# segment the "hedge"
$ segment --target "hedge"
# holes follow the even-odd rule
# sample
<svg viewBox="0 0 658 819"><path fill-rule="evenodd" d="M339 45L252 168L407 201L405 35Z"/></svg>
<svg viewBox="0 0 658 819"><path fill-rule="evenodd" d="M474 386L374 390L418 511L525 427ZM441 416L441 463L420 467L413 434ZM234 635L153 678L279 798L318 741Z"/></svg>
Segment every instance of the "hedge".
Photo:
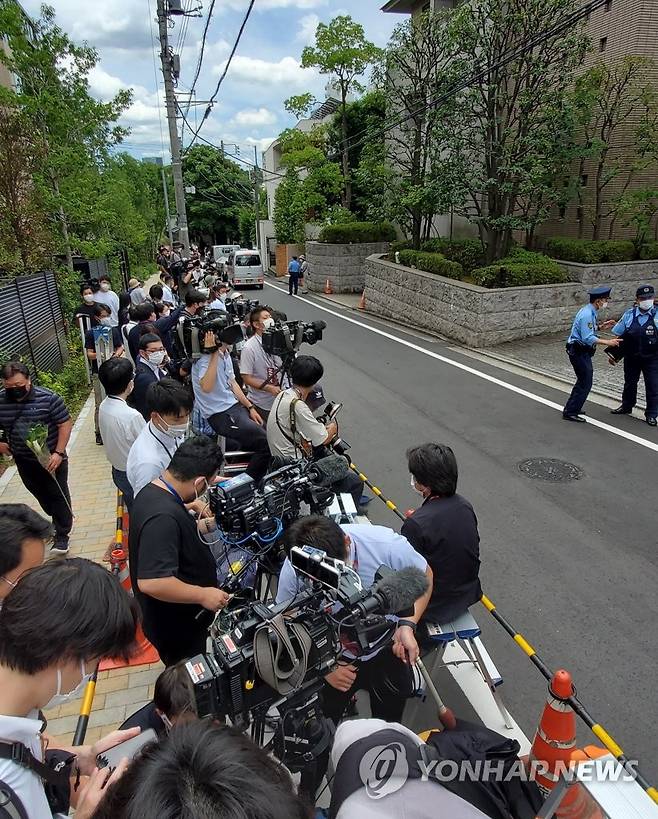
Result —
<svg viewBox="0 0 658 819"><path fill-rule="evenodd" d="M561 238L555 238L546 240L546 251L548 255L554 258L586 264L595 264L607 262L617 262L630 261L636 258L636 251L633 242L629 240L602 240L598 241Z"/></svg>
<svg viewBox="0 0 658 819"><path fill-rule="evenodd" d="M440 254L421 251L407 250L402 250L400 253L400 263L409 267L415 267L419 270L453 279L461 279L464 272L462 267L459 263L448 260Z"/></svg>
<svg viewBox="0 0 658 819"><path fill-rule="evenodd" d="M489 288L498 288L559 283L569 282L569 275L556 262L542 254L536 253L518 248L512 252L510 256L491 265L473 270L470 275L475 284Z"/></svg>
<svg viewBox="0 0 658 819"><path fill-rule="evenodd" d="M412 241L404 239L406 240L397 240L391 243L390 252L391 260L394 261L395 253L400 251L412 249Z"/></svg>
<svg viewBox="0 0 658 819"><path fill-rule="evenodd" d="M646 243L642 246L640 250L639 257L642 260L654 260L658 259L658 241L655 241Z"/></svg>
<svg viewBox="0 0 658 819"><path fill-rule="evenodd" d="M467 273L485 264L485 253L481 242L477 239L469 239L453 240L441 238L436 238L422 242L421 249L424 251L441 254L451 261L458 262L463 268Z"/></svg>
<svg viewBox="0 0 658 819"><path fill-rule="evenodd" d="M354 222L349 223L325 225L322 229L318 238L318 242L338 244L381 242L393 242L397 237L395 228L389 223Z"/></svg>

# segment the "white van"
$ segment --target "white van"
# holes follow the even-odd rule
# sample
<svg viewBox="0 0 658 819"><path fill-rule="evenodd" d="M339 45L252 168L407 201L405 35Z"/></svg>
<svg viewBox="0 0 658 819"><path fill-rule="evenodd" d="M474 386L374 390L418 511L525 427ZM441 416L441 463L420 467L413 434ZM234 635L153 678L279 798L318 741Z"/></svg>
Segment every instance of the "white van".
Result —
<svg viewBox="0 0 658 819"><path fill-rule="evenodd" d="M240 249L240 245L216 245L212 247L212 251L213 259L220 267L223 270L231 253Z"/></svg>
<svg viewBox="0 0 658 819"><path fill-rule="evenodd" d="M228 280L234 288L240 286L254 286L263 290L264 282L264 274L263 267L259 252L256 250L239 249L234 251L230 254L225 268Z"/></svg>

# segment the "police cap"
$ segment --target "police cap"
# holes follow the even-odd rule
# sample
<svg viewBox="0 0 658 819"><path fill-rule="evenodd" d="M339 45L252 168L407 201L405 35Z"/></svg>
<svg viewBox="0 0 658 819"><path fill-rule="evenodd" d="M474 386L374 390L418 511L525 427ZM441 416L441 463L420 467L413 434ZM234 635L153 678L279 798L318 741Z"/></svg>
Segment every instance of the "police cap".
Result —
<svg viewBox="0 0 658 819"><path fill-rule="evenodd" d="M654 287L651 285L643 285L637 288L636 294L636 298L641 299L653 298L655 294Z"/></svg>
<svg viewBox="0 0 658 819"><path fill-rule="evenodd" d="M602 285L596 287L589 290L589 294L590 298L595 299L605 297L610 295L611 291L611 286Z"/></svg>

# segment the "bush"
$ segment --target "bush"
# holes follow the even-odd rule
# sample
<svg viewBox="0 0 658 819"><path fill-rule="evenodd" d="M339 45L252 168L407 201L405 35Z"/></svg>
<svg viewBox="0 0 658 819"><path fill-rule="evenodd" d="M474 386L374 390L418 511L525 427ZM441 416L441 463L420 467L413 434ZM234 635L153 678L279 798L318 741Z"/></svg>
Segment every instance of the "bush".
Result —
<svg viewBox="0 0 658 819"><path fill-rule="evenodd" d="M602 240L598 241L561 238L553 238L546 241L546 250L549 255L554 258L586 264L594 264L606 262L612 262L631 261L636 257L635 248L632 241L624 240Z"/></svg>
<svg viewBox="0 0 658 819"><path fill-rule="evenodd" d="M638 255L641 260L654 260L658 259L658 241L654 241L643 244Z"/></svg>
<svg viewBox="0 0 658 819"><path fill-rule="evenodd" d="M489 288L496 288L561 283L569 280L568 274L556 262L541 254L518 248L508 257L488 266L476 269L470 274L475 284Z"/></svg>
<svg viewBox="0 0 658 819"><path fill-rule="evenodd" d="M318 238L318 242L341 244L379 242L393 242L397 236L394 226L388 223L354 222L341 224L325 225L322 229Z"/></svg>
<svg viewBox="0 0 658 819"><path fill-rule="evenodd" d="M464 272L462 267L459 263L448 260L440 254L421 251L407 250L400 251L400 260L401 264L411 267L415 267L419 270L453 279L460 279Z"/></svg>
<svg viewBox="0 0 658 819"><path fill-rule="evenodd" d="M72 350L65 364L60 372L44 371L39 372L38 379L39 384L57 393L63 400L72 416L77 415L89 394L89 387L87 382L86 369L82 352L78 350Z"/></svg>
<svg viewBox="0 0 658 819"><path fill-rule="evenodd" d="M458 262L467 273L478 267L482 266L485 262L485 256L482 244L479 239L469 239L453 240L442 238L435 238L423 242L421 247L423 251L441 254L451 261Z"/></svg>
<svg viewBox="0 0 658 819"><path fill-rule="evenodd" d="M406 240L397 240L391 243L390 252L391 260L394 261L396 252L400 252L404 250L412 249L412 241L404 239Z"/></svg>

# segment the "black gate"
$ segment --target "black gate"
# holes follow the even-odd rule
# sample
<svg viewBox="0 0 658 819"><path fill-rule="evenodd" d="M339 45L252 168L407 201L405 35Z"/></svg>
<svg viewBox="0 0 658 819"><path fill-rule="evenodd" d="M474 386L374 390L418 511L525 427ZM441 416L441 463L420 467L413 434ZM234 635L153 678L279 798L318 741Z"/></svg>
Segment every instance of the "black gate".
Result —
<svg viewBox="0 0 658 819"><path fill-rule="evenodd" d="M3 363L12 358L21 358L35 374L42 370L60 371L67 357L67 347L63 316L58 296L54 272L48 271L4 280L0 279L0 359Z"/></svg>

